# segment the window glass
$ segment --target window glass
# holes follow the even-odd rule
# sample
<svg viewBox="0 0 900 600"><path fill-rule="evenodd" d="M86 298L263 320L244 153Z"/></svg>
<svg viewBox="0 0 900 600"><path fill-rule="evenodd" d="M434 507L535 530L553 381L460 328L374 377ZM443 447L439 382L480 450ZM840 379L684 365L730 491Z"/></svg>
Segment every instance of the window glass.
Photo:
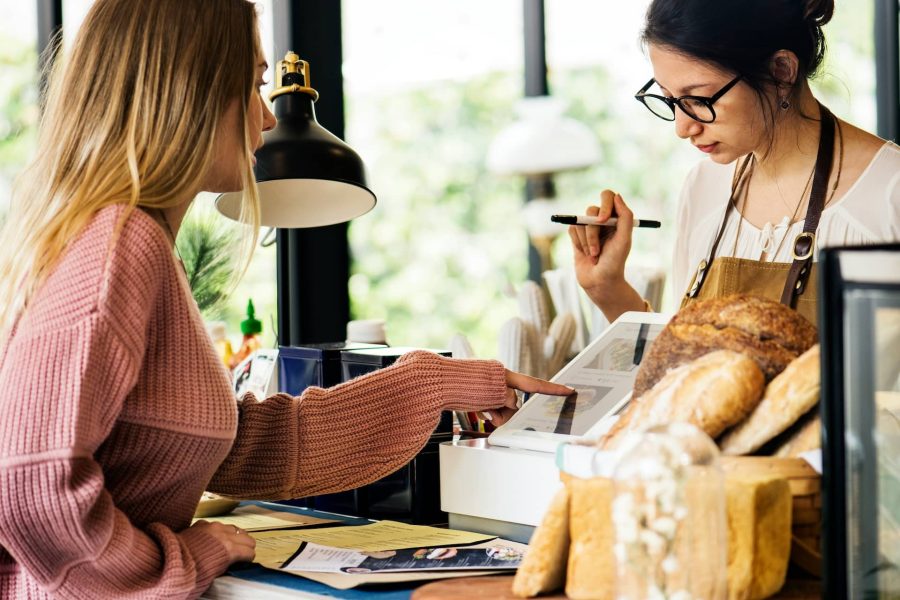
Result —
<svg viewBox="0 0 900 600"><path fill-rule="evenodd" d="M11 2L5 4L3 10L4 17L0 20L0 220L4 217L8 209L13 181L33 152L39 115L38 106L37 83L38 62L37 57L37 15L35 2Z"/></svg>
<svg viewBox="0 0 900 600"><path fill-rule="evenodd" d="M824 28L827 46L826 57L818 77L812 81L812 88L817 97L837 116L869 132L877 133L877 123L875 87L874 22L874 7L876 3L868 0L847 0L835 3L834 17Z"/></svg>
<svg viewBox="0 0 900 600"><path fill-rule="evenodd" d="M486 171L485 157L492 135L509 122L513 104L523 94L522 6L520 0L507 0L424 3L413 0L343 0L346 138L365 160L371 185L379 200L374 210L350 223L350 236L353 261L350 289L354 318L386 318L388 341L393 344L445 348L456 331L466 333L479 356L496 357L497 332L504 321L518 314L516 301L508 295L510 287L524 280L527 272L527 241L519 214L523 201L523 180L500 177Z"/></svg>

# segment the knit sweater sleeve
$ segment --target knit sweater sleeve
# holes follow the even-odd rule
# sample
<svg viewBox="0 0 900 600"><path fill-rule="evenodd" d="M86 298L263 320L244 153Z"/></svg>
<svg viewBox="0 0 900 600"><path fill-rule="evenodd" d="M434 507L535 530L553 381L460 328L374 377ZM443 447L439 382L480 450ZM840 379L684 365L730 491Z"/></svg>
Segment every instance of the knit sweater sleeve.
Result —
<svg viewBox="0 0 900 600"><path fill-rule="evenodd" d="M395 471L411 460L426 443L444 409L483 410L501 405L506 391L505 371L501 363L492 361L449 359L423 350L406 354L392 366L328 389L309 387L299 398L279 393L260 402L249 394L241 401L238 434L233 449L214 477L208 489L223 494L244 497L276 499L303 497L355 488L377 480Z"/></svg>
<svg viewBox="0 0 900 600"><path fill-rule="evenodd" d="M156 266L144 250L141 263L121 249L124 241L113 250L114 259L132 262L127 281L107 272L94 279L91 265L65 261L29 313L7 349L0 370L0 544L47 593L59 598L102 598L196 597L227 567L228 557L223 545L205 532L189 529L179 534L158 523L139 530L115 504L104 482L104 473L94 457L115 424L141 369L143 338L148 330ZM96 284L99 295L111 295L109 303L84 291ZM129 319L109 311L127 306ZM94 248L79 247L81 257L89 256ZM105 236L96 249L105 256ZM153 240L136 239L145 246ZM59 311L71 311L67 320Z"/></svg>

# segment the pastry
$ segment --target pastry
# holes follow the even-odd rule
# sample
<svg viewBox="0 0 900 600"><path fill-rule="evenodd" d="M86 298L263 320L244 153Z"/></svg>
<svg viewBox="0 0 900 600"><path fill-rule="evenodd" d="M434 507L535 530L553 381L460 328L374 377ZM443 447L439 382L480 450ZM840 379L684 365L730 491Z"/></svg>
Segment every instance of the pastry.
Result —
<svg viewBox="0 0 900 600"><path fill-rule="evenodd" d="M694 302L678 312L655 340L643 360L636 377L634 396L639 397L648 391L670 370L714 350L725 349L745 354L754 360L765 375L766 381L770 381L798 356L817 342L816 328L795 311L777 302L756 296L734 295L726 297Z"/></svg>
<svg viewBox="0 0 900 600"><path fill-rule="evenodd" d="M818 403L820 392L820 374L819 345L817 344L791 363L768 384L761 401L749 416L724 435L719 444L722 452L728 455L737 455L750 454L787 429Z"/></svg>
<svg viewBox="0 0 900 600"><path fill-rule="evenodd" d="M529 549L516 573L512 588L513 594L519 597L526 598L560 589L564 586L570 541L569 528L569 515L570 503L568 489L564 486L555 495L539 526L535 531L529 543Z"/></svg>
<svg viewBox="0 0 900 600"><path fill-rule="evenodd" d="M644 430L655 426L675 422L689 422L714 439L729 427L741 421L752 411L759 401L763 391L764 381L763 375L756 363L744 355L726 350L719 350L704 355L667 373L649 392L632 401L610 431L604 445L613 448L626 432Z"/></svg>

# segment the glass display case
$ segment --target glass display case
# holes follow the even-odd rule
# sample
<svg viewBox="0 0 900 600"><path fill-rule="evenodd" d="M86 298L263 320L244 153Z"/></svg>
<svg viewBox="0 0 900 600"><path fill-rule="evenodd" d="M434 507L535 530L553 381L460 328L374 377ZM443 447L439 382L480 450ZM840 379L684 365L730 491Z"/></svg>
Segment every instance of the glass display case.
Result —
<svg viewBox="0 0 900 600"><path fill-rule="evenodd" d="M900 245L825 249L820 254L819 324L822 349L823 498L823 557L824 589L828 598L900 598Z"/></svg>

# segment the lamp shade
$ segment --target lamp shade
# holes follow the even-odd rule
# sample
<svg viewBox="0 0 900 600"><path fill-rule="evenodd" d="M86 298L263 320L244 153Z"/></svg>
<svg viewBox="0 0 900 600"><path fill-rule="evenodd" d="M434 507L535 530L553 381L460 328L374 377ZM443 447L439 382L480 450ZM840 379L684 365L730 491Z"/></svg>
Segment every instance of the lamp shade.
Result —
<svg viewBox="0 0 900 600"><path fill-rule="evenodd" d="M261 225L282 228L318 227L347 221L370 211L376 203L376 195L367 187L364 163L353 149L317 122L313 105L319 94L309 86L309 65L290 51L279 64L277 86L270 96L273 102L278 123L274 129L264 134L264 144L257 152L254 170L260 195ZM228 218L239 220L242 192L232 192L220 195L216 202L217 209Z"/></svg>
<svg viewBox="0 0 900 600"><path fill-rule="evenodd" d="M594 134L586 125L564 115L565 101L551 96L535 96L521 99L516 106L517 120L500 132L490 144L487 159L488 170L499 174L534 175L545 174L586 167L596 163L600 156L599 147Z"/></svg>

